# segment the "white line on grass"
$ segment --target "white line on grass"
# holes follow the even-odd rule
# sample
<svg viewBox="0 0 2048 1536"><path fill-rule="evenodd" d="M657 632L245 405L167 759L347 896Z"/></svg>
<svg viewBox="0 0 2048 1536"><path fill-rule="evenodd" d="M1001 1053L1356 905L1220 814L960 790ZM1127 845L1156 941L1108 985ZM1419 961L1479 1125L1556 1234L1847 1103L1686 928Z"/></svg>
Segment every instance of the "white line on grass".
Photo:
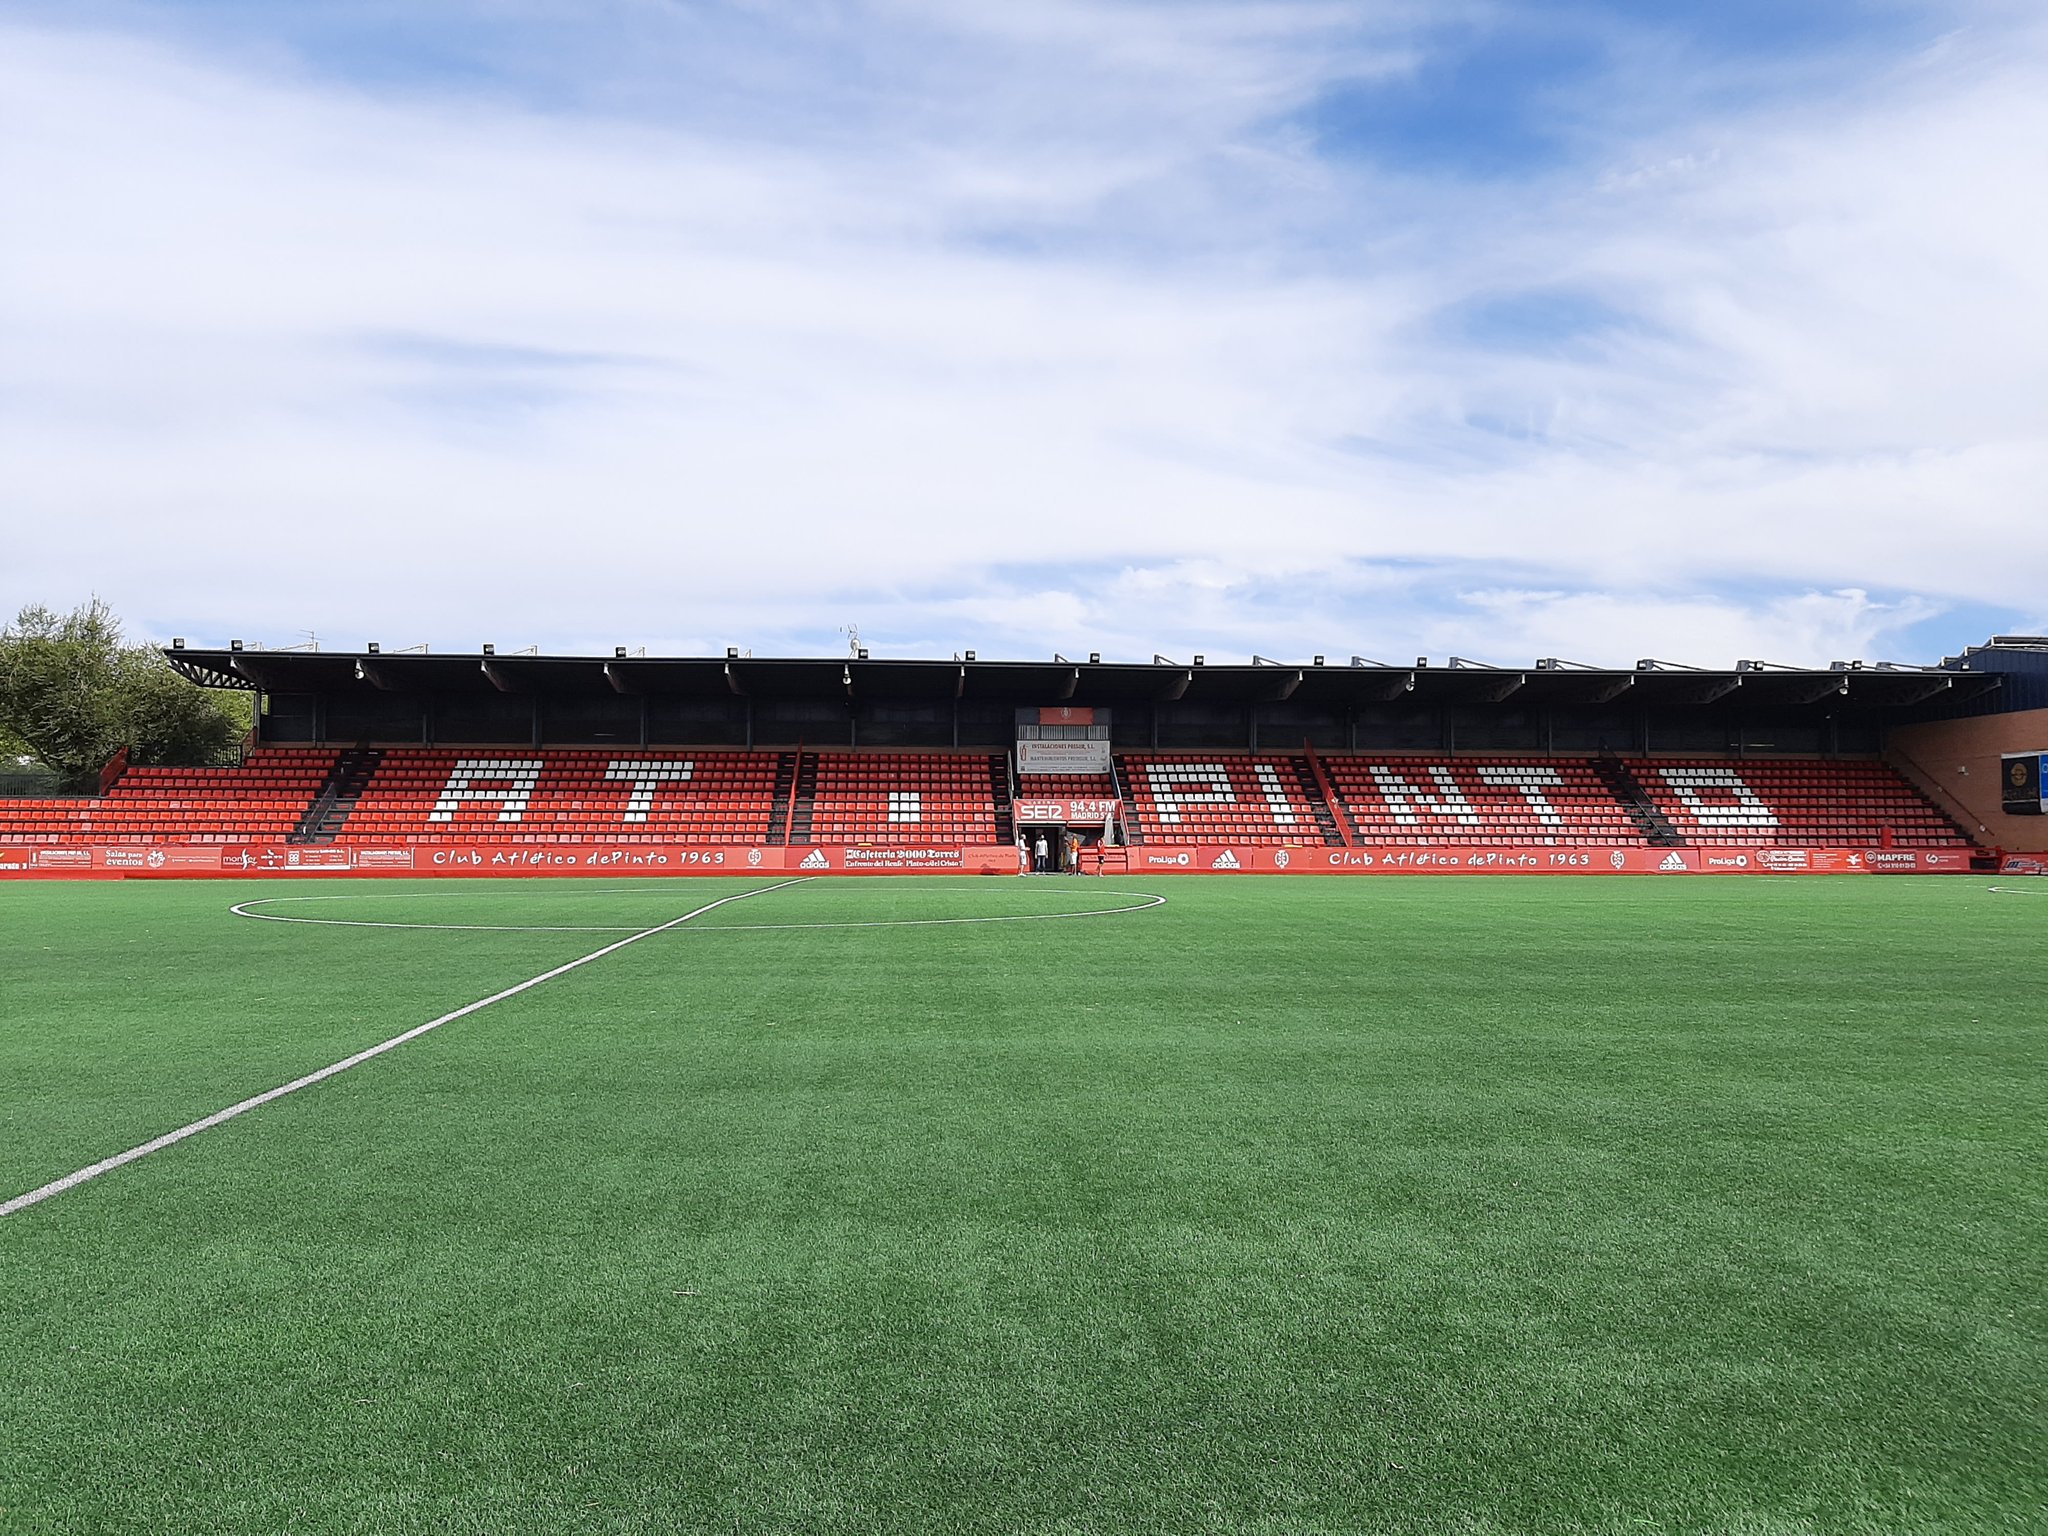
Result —
<svg viewBox="0 0 2048 1536"><path fill-rule="evenodd" d="M662 924L646 929L413 1028L330 1065L245 1100L0 1204L0 1217L9 1216L271 1102L349 1070L436 1029L547 982L658 933L673 929L720 906L806 882L798 878L726 896Z"/></svg>
<svg viewBox="0 0 2048 1536"><path fill-rule="evenodd" d="M868 928L902 926L935 926L1053 920L1107 916L1147 910L1166 904L1167 898L1153 894L1123 891L1101 891L1086 893L1138 898L1132 905L1101 909L946 918L834 921L761 925L719 924L689 930L696 933L776 931L817 928ZM439 932L596 933L636 931L625 926L413 923L374 920L306 917L254 910L259 907L282 902L349 900L348 896L258 898L232 906L229 911L238 917L290 924ZM986 894L981 891L944 889L920 894Z"/></svg>

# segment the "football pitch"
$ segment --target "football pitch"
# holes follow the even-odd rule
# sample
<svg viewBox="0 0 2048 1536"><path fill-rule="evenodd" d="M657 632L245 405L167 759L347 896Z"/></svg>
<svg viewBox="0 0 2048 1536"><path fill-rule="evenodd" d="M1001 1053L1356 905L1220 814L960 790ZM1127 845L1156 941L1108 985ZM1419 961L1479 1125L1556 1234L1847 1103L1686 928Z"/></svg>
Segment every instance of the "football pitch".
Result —
<svg viewBox="0 0 2048 1536"><path fill-rule="evenodd" d="M73 1533L1394 1533L2007 1533L2048 1529L2048 1130L2048 882L1984 878L1132 878L30 884L0 885L0 1203L441 1019L447 1022L353 1067L0 1217L0 1532Z"/></svg>

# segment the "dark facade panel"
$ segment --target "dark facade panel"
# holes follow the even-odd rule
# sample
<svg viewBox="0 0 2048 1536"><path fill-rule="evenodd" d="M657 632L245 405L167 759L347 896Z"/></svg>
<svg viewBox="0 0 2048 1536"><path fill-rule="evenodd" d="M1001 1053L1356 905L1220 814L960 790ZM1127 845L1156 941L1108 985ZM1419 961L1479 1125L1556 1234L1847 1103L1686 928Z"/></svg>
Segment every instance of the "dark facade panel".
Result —
<svg viewBox="0 0 2048 1536"><path fill-rule="evenodd" d="M749 723L747 701L729 694L707 698L650 696L646 699L649 743L653 745L716 746L743 747L748 743Z"/></svg>
<svg viewBox="0 0 2048 1536"><path fill-rule="evenodd" d="M854 733L859 745L867 746L946 748L953 744L953 712L951 702L874 702L862 702L854 711Z"/></svg>
<svg viewBox="0 0 2048 1536"><path fill-rule="evenodd" d="M641 740L641 698L612 693L595 695L541 696L542 739L550 743L637 746Z"/></svg>
<svg viewBox="0 0 2048 1536"><path fill-rule="evenodd" d="M1625 756L1642 750L1642 714L1634 708L1613 709L1585 706L1559 708L1552 711L1550 718L1550 744L1552 752L1568 755L1596 755L1604 753Z"/></svg>
<svg viewBox="0 0 2048 1536"><path fill-rule="evenodd" d="M264 695L257 727L260 738L265 741L283 744L313 743L316 739L318 698L312 693L277 693Z"/></svg>
<svg viewBox="0 0 2048 1536"><path fill-rule="evenodd" d="M323 738L330 742L418 743L425 740L425 702L420 696L375 692L350 692L330 695L326 702Z"/></svg>
<svg viewBox="0 0 2048 1536"><path fill-rule="evenodd" d="M775 746L850 747L853 743L853 714L845 698L795 696L756 699L754 709L754 737L756 745Z"/></svg>
<svg viewBox="0 0 2048 1536"><path fill-rule="evenodd" d="M456 693L438 696L433 702L433 734L437 744L530 746L534 739L537 720L535 696L497 693L485 694Z"/></svg>
<svg viewBox="0 0 2048 1536"><path fill-rule="evenodd" d="M1647 750L1658 753L1697 753L1705 755L1725 754L1732 749L1731 721L1725 716L1711 711L1659 709L1650 711L1646 723Z"/></svg>
<svg viewBox="0 0 2048 1536"><path fill-rule="evenodd" d="M1015 739L1014 708L1007 704L961 699L958 703L958 741L961 748L974 747L1009 749Z"/></svg>
<svg viewBox="0 0 2048 1536"><path fill-rule="evenodd" d="M1524 709L1461 705L1451 708L1452 739L1456 750L1530 754L1541 753L1545 746L1544 720L1540 712Z"/></svg>
<svg viewBox="0 0 2048 1536"><path fill-rule="evenodd" d="M1163 749L1245 748L1249 746L1249 720L1246 706L1226 703L1193 703L1184 700L1161 703L1157 707L1157 746Z"/></svg>
<svg viewBox="0 0 2048 1536"><path fill-rule="evenodd" d="M1439 707L1402 703L1360 705L1355 711L1353 727L1353 750L1361 752L1436 752L1446 749L1444 712Z"/></svg>
<svg viewBox="0 0 2048 1536"><path fill-rule="evenodd" d="M1342 751L1348 744L1348 714L1344 709L1280 701L1256 706L1254 712L1258 747L1263 750L1278 752L1298 752L1306 742L1320 751Z"/></svg>

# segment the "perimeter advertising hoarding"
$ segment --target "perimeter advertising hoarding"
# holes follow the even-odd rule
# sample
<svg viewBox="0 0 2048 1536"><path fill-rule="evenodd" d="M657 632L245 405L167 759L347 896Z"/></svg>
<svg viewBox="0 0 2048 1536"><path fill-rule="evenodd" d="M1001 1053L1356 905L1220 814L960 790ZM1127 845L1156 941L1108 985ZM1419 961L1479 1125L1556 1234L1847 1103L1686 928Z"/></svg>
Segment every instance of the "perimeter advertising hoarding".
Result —
<svg viewBox="0 0 2048 1536"><path fill-rule="evenodd" d="M1350 848L1323 846L1253 846L1206 844L1174 846L1142 845L1129 849L1129 869L1134 873L1441 874L1593 874L1638 873L1687 874L1702 872L1701 850L1624 847L1527 848L1480 845Z"/></svg>
<svg viewBox="0 0 2048 1536"><path fill-rule="evenodd" d="M737 875L792 872L845 874L958 873L1016 874L1019 859L1014 845L792 847L503 843L443 843L396 846L291 846L143 845L0 848L0 875L135 877L316 877L410 876L490 877L602 875Z"/></svg>
<svg viewBox="0 0 2048 1536"><path fill-rule="evenodd" d="M510 877L630 874L683 876L768 874L871 875L962 873L1015 875L1019 863L1015 845L720 847L638 844L443 843L396 846L291 846L127 845L98 847L0 846L0 877L36 878L325 877ZM1342 848L1324 846L1152 845L1126 848L1127 874L1574 875L1968 873L1970 851L1849 848L1712 848L1459 846ZM2006 872L2033 872L2028 861L2008 858Z"/></svg>

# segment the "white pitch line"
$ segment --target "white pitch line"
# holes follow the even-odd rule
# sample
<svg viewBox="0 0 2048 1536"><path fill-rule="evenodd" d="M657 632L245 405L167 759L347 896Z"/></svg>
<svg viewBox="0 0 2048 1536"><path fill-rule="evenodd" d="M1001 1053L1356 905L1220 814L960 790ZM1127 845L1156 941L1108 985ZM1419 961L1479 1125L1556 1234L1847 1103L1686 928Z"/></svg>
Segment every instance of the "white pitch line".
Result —
<svg viewBox="0 0 2048 1536"><path fill-rule="evenodd" d="M689 930L694 933L742 932L953 925L1073 919L1132 913L1165 905L1167 898L1150 893L1102 892L1111 895L1140 897L1135 904L1117 908L940 919L914 919L837 921L759 925L721 924ZM344 898L262 898L230 907L230 913L239 917L290 924L436 932L582 933L631 932L636 930L619 926L583 925L578 926L438 924L300 917L250 910L269 902L289 900L330 900ZM974 891L946 892L936 894L980 894Z"/></svg>
<svg viewBox="0 0 2048 1536"><path fill-rule="evenodd" d="M677 927L720 906L806 882L796 879L729 895L662 924L641 931L404 1032L335 1063L233 1105L0 1204L0 1219L20 1212L97 1177L169 1147L255 1109L351 1069L438 1028L538 986L653 935Z"/></svg>

